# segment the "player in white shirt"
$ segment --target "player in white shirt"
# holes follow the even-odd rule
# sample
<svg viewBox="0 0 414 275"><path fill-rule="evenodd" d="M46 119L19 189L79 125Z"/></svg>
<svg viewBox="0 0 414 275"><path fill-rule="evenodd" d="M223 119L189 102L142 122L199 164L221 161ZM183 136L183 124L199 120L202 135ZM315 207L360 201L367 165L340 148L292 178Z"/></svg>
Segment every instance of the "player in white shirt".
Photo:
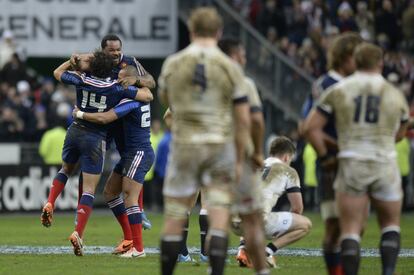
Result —
<svg viewBox="0 0 414 275"><path fill-rule="evenodd" d="M315 148L322 161L329 161L326 145L321 140L322 130L329 117L334 116L338 135L339 155L339 169L334 185L340 221L341 239L341 259L345 274L357 274L360 260L360 233L366 221L366 213L360 209L366 209L370 201L376 209L378 214L378 221L382 232L380 247L383 275L390 275L394 273L400 245L400 222L402 191L401 186L401 179L396 159L395 142L403 137L407 126L408 118L408 105L403 94L382 77L383 53L381 49L373 44L363 43L356 48L354 56L357 67L357 72L345 79L322 96L317 109L312 111L305 126L305 130L308 138Z"/></svg>
<svg viewBox="0 0 414 275"><path fill-rule="evenodd" d="M276 267L273 256L277 250L299 240L308 234L312 226L311 221L306 217L302 215L303 211L303 205L299 177L295 169L289 166L297 150L291 140L285 137L278 137L272 142L270 150L270 157L265 160L265 167L262 176L262 195L264 207L263 210L265 233L267 239L272 241L266 246L267 262L270 267ZM290 204L290 211L272 212L272 209L276 204L278 200L286 192ZM239 224L240 220L235 218L232 224L236 234L241 234Z"/></svg>

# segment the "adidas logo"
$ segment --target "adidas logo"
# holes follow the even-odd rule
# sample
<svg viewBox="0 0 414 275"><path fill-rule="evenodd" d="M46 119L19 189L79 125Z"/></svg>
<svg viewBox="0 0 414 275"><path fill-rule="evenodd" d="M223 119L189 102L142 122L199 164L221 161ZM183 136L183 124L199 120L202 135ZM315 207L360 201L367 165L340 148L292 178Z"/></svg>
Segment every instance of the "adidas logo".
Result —
<svg viewBox="0 0 414 275"><path fill-rule="evenodd" d="M85 214L86 213L84 209L82 208L78 210L77 213L81 214Z"/></svg>

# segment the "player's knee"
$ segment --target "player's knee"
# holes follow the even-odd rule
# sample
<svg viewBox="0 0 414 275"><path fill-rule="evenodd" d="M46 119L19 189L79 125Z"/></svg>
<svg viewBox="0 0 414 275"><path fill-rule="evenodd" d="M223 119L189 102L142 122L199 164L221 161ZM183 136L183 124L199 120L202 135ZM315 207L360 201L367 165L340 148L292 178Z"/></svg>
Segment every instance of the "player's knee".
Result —
<svg viewBox="0 0 414 275"><path fill-rule="evenodd" d="M164 209L165 207L164 213L166 217L177 220L185 219L187 218L188 210L189 210L186 204L182 202L175 200L167 200L166 199Z"/></svg>
<svg viewBox="0 0 414 275"><path fill-rule="evenodd" d="M231 204L232 199L230 194L231 193L224 190L214 189L216 188L211 188L206 191L206 201L210 208L220 208L229 209Z"/></svg>
<svg viewBox="0 0 414 275"><path fill-rule="evenodd" d="M312 226L312 223L309 218L305 217L303 217L302 226L303 231L306 233L307 233L311 230Z"/></svg>
<svg viewBox="0 0 414 275"><path fill-rule="evenodd" d="M74 169L74 165L73 164L69 164L64 162L62 165L62 168L61 169L63 170L64 174L69 175L71 175Z"/></svg>

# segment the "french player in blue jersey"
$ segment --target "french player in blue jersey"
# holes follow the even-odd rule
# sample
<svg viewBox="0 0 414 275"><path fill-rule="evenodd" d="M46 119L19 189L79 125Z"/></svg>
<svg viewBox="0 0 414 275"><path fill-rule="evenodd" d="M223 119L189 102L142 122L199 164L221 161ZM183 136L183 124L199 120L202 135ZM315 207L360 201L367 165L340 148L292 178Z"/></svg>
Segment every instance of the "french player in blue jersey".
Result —
<svg viewBox="0 0 414 275"><path fill-rule="evenodd" d="M70 239L74 247L75 256L83 256L82 235L88 219L92 210L95 189L100 177L103 166L103 161L106 148L105 144L108 126L96 124L81 120L83 112L103 112L109 110L121 101L121 99L127 98L148 101L152 100L152 94L148 88L139 89L135 87L131 86L126 89L115 80L110 78L113 66L112 58L101 51L97 51L88 61L89 65L88 72L69 71L71 67L70 61L66 61L54 71L55 78L65 84L75 85L77 94L77 104L81 109L76 120L72 124L68 130L65 141L62 155L63 163L62 168L54 179L49 197L48 202L43 209L41 219L44 226L51 226L54 202L63 189L68 177L71 173L78 162L80 162L84 183L84 189L78 205L77 214L78 218L75 230L70 237Z"/></svg>
<svg viewBox="0 0 414 275"><path fill-rule="evenodd" d="M317 167L318 184L320 193L321 204L320 205L321 215L325 225L325 232L323 242L323 250L325 263L328 270L328 274L333 275L343 274L340 259L339 239L340 231L338 213L335 202L335 195L333 185L337 171L337 166L336 155L338 151L337 140L337 136L334 117L332 116L324 128L324 142L328 148L328 154L324 156L318 156ZM319 97L334 85L345 77L352 74L356 69L355 61L353 57L354 50L362 41L361 37L355 33L349 32L339 36L333 41L331 46L328 50L328 64L329 70L326 74L321 76L314 84L314 90L305 103L303 107L303 117L309 119L312 115L312 109Z"/></svg>
<svg viewBox="0 0 414 275"><path fill-rule="evenodd" d="M142 188L145 175L151 167L154 161L154 153L150 141L150 105L147 103L143 103L126 99L121 101L116 107L106 112L98 113L84 113L82 116L84 120L94 123L106 125L118 119L122 118L124 126L125 149L114 173L122 176L122 191L124 194L124 201L133 240L133 247L124 253L118 252L123 257L141 257L145 255L142 238L142 223L141 210L138 204L138 197ZM75 109L73 113L76 118L79 114L79 110ZM115 204L119 200L120 190L117 196L117 200L109 202Z"/></svg>

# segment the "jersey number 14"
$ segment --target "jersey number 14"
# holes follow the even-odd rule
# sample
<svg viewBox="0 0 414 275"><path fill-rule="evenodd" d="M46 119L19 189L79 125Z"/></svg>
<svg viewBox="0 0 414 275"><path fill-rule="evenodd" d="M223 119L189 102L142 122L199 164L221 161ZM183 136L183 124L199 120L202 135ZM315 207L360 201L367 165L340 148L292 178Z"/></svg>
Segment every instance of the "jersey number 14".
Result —
<svg viewBox="0 0 414 275"><path fill-rule="evenodd" d="M82 108L86 108L88 105L88 103L90 107L94 107L98 109L98 112L103 112L107 107L106 100L106 96L100 96L100 100L98 103L96 100L96 94L94 93L83 90L83 94L81 106Z"/></svg>

